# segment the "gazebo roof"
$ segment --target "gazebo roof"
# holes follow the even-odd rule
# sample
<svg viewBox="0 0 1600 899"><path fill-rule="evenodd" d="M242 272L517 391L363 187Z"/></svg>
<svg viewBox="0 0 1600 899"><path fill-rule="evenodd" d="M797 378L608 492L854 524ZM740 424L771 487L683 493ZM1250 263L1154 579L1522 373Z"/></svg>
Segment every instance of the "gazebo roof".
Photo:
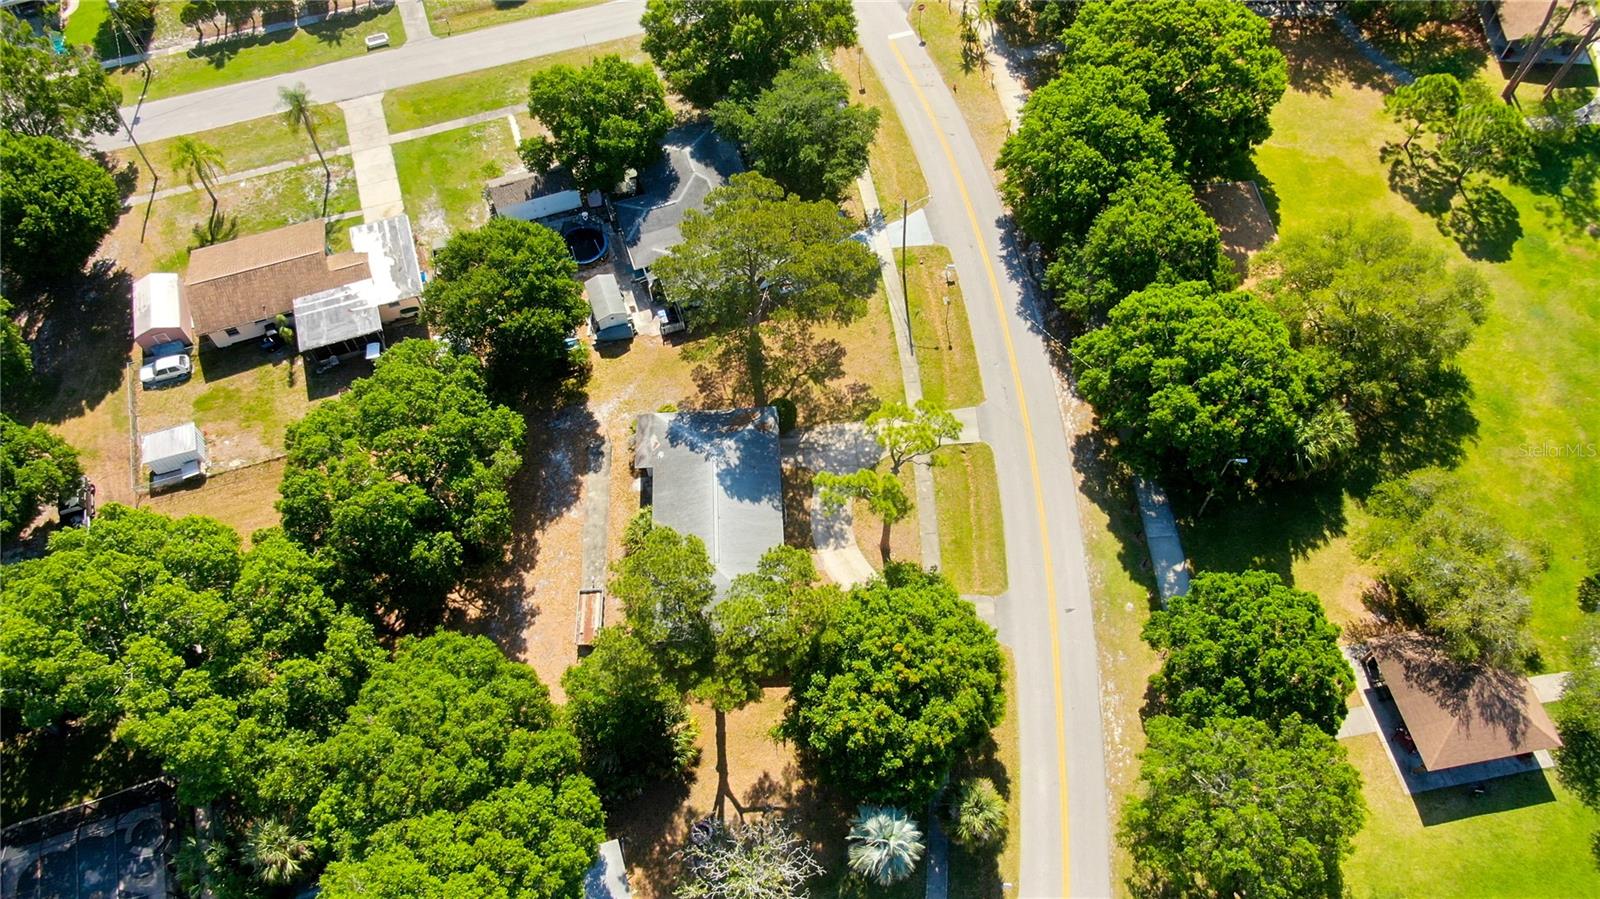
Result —
<svg viewBox="0 0 1600 899"><path fill-rule="evenodd" d="M1448 657L1436 641L1414 633L1389 637L1371 647L1372 654L1427 770L1431 771L1495 760L1561 746L1556 728L1526 677L1487 667L1464 665Z"/></svg>

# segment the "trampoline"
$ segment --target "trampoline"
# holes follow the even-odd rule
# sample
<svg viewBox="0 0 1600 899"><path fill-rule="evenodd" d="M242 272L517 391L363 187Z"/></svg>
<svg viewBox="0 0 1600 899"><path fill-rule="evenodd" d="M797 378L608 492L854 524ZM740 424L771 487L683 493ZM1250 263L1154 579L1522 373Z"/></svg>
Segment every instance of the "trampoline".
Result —
<svg viewBox="0 0 1600 899"><path fill-rule="evenodd" d="M608 243L604 230L598 225L591 223L579 223L564 231L563 236L569 250L578 264L584 266L597 262L606 255Z"/></svg>

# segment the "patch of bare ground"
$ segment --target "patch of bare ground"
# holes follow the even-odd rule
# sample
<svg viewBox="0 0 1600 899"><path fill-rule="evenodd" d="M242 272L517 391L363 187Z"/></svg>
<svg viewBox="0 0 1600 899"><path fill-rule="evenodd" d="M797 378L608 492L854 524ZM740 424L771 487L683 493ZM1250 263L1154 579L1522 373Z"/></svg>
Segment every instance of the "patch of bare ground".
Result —
<svg viewBox="0 0 1600 899"><path fill-rule="evenodd" d="M235 529L248 546L251 535L258 530L279 525L280 519L275 504L284 469L284 460L279 458L230 471L222 472L188 486L143 498L140 503L141 507L172 517L199 515L211 517Z"/></svg>

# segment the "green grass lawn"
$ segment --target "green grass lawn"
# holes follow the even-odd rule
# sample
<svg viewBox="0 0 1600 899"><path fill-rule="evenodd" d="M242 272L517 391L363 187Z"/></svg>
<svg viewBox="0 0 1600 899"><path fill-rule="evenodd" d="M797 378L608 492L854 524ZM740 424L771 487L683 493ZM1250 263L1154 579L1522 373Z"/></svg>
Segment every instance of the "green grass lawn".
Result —
<svg viewBox="0 0 1600 899"><path fill-rule="evenodd" d="M1375 734L1342 741L1363 779L1369 814L1366 825L1356 840L1356 850L1345 866L1351 895L1357 899L1399 899L1425 896L1551 898L1600 894L1600 872L1587 849L1590 837L1600 825L1600 816L1587 809L1560 786L1552 772L1518 775L1489 782L1487 796L1472 799L1461 788L1424 793L1414 800L1406 795Z"/></svg>
<svg viewBox="0 0 1600 899"><path fill-rule="evenodd" d="M83 0L73 12L69 18L62 34L64 40L71 46L96 47L97 39L100 28L110 17L110 6L106 0Z"/></svg>
<svg viewBox="0 0 1600 899"><path fill-rule="evenodd" d="M984 400L983 388L959 282L946 285L945 267L951 262L949 251L941 245L908 249L904 273L907 284L912 336L920 369L924 397L952 409L978 405Z"/></svg>
<svg viewBox="0 0 1600 899"><path fill-rule="evenodd" d="M645 61L638 36L608 42L400 88L386 92L383 98L385 116L390 132L399 132L509 106L525 106L527 102L528 80L533 71L556 64L583 65L596 56L618 54L634 62Z"/></svg>
<svg viewBox="0 0 1600 899"><path fill-rule="evenodd" d="M324 175L320 165L312 163L272 174L220 186L217 190L220 213L237 221L237 236L252 234L317 217L320 213ZM205 191L195 191L156 201L143 247L151 262L151 271L183 272L196 241L191 228L206 221L211 205ZM333 180L328 209L329 216L360 209L355 181L348 157L329 159ZM146 207L141 202L125 214L118 231L130 228L137 232Z"/></svg>
<svg viewBox="0 0 1600 899"><path fill-rule="evenodd" d="M279 116L268 116L189 135L193 138L216 147L224 158L226 172L236 173L281 162L315 155L309 138L302 127L289 128ZM334 103L316 105L313 115L317 129L317 138L325 154L346 145L348 138L342 112ZM143 144L144 152L159 175L161 189L176 187L186 182L170 168L170 156L176 137ZM148 191L150 184L150 174L142 164L139 154L130 147L111 153L119 164L135 163L139 170L137 191Z"/></svg>
<svg viewBox="0 0 1600 899"><path fill-rule="evenodd" d="M487 220L488 212L482 193L484 181L503 175L518 164L508 122L496 120L392 145L405 206L421 243L428 245L457 231L478 226Z"/></svg>
<svg viewBox="0 0 1600 899"><path fill-rule="evenodd" d="M1001 795L1007 799L1007 840L997 853L970 851L952 842L950 849L949 876L949 896L955 899L1001 899L1008 894L1004 884L1017 884L1020 875L1021 831L1021 806L1024 800L1020 787L1020 756L1017 691L1014 659L1009 650L1002 648L1005 659L1006 715L992 732L991 740L981 748L976 757L958 766L952 777L952 781L965 777L985 777L993 781Z"/></svg>
<svg viewBox="0 0 1600 899"><path fill-rule="evenodd" d="M1004 536L993 451L985 443L942 447L935 453L934 482L940 534L941 567L962 594L995 595L1005 592L1007 582Z"/></svg>
<svg viewBox="0 0 1600 899"><path fill-rule="evenodd" d="M423 0L432 32L439 36L447 36L515 21L593 6L607 0Z"/></svg>
<svg viewBox="0 0 1600 899"><path fill-rule="evenodd" d="M1550 453L1539 448L1593 445L1600 428L1600 328L1600 244L1559 211L1551 199L1509 184L1498 185L1517 210L1521 233L1504 262L1471 260L1426 217L1390 188L1377 151L1397 130L1382 113L1381 81L1364 75L1361 61L1333 37L1313 35L1287 44L1292 67L1338 63L1358 75L1357 85L1341 76L1289 91L1272 116L1273 134L1255 155L1265 190L1286 231L1311 226L1332 213L1394 214L1409 224L1421 240L1446 251L1457 264L1475 266L1494 291L1488 319L1461 358L1472 385L1471 409L1478 423L1457 472L1485 507L1517 536L1542 541L1549 549L1549 569L1533 586L1533 635L1548 670L1559 670L1568 663L1565 640L1579 620L1574 588L1585 571L1586 538L1600 532L1600 462L1582 453ZM1360 585L1346 539L1358 514L1348 500L1331 492L1297 489L1267 494L1260 502L1235 508L1185 535L1198 567L1238 567L1263 561L1322 593L1331 608L1349 608L1349 595Z"/></svg>
<svg viewBox="0 0 1600 899"><path fill-rule="evenodd" d="M879 131L870 152L869 165L880 206L888 217L898 217L903 202L915 203L928 195L927 184L907 135L879 77L872 65L861 58L861 49L857 47L836 50L833 57L834 70L844 77L852 93L852 102L862 103L880 110ZM866 89L864 94L859 91L863 84Z"/></svg>
<svg viewBox="0 0 1600 899"><path fill-rule="evenodd" d="M954 98L963 115L984 158L992 166L1009 131L1009 121L993 87L992 73L981 65L964 62L959 29L961 7L934 2L923 4L923 11L907 14L926 42L926 50L954 93ZM903 77L903 73L897 71L893 77Z"/></svg>
<svg viewBox="0 0 1600 899"><path fill-rule="evenodd" d="M379 31L388 33L392 48L404 44L405 34L397 7L384 11L372 9L299 29L210 44L175 56L158 57L149 63L153 73L146 99L157 99L284 73L365 54L364 38ZM142 66L120 68L112 76L113 83L121 89L124 102L131 102L139 96L144 78Z"/></svg>

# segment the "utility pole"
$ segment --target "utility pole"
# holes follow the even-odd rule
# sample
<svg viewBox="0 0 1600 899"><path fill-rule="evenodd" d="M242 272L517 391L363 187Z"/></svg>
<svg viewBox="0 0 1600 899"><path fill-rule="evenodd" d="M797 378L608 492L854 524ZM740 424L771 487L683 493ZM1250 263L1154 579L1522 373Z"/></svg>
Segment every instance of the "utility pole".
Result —
<svg viewBox="0 0 1600 899"><path fill-rule="evenodd" d="M903 197L902 228L902 242L900 271L902 283L902 297L904 306L908 348L913 358L915 358L915 346L912 332L911 309L909 301L907 266L907 252L909 203L907 199Z"/></svg>

